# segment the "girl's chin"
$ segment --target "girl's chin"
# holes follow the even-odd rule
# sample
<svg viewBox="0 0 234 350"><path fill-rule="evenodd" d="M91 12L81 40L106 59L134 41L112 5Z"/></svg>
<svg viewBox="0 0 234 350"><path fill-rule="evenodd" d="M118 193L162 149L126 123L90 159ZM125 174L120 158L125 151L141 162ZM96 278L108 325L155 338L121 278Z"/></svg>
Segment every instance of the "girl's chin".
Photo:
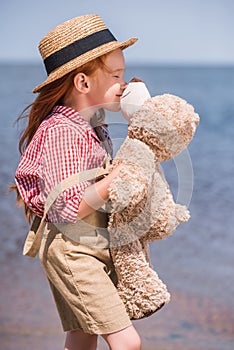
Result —
<svg viewBox="0 0 234 350"><path fill-rule="evenodd" d="M110 103L105 103L107 104L103 105L103 108L109 111L116 112L118 112L120 109L120 102L114 102Z"/></svg>

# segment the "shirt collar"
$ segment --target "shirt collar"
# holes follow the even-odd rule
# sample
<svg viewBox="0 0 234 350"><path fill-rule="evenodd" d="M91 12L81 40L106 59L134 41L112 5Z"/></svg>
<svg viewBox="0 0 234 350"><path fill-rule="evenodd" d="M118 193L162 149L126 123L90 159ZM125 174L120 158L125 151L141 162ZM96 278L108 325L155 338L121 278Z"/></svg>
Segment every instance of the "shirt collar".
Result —
<svg viewBox="0 0 234 350"><path fill-rule="evenodd" d="M79 113L79 112L70 107L59 105L58 105L54 107L52 111L52 114L61 114L68 118L75 123L83 126L86 130L90 132L93 138L94 137L99 143L101 142L91 125L88 122L88 121L83 118Z"/></svg>

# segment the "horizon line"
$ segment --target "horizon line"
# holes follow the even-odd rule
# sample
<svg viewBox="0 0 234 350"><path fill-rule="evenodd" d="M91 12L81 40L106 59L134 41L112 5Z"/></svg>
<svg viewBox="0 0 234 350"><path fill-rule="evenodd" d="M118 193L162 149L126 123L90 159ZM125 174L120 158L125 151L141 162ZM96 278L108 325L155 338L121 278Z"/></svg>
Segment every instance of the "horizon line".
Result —
<svg viewBox="0 0 234 350"><path fill-rule="evenodd" d="M126 60L126 66L138 67L141 66L147 66L151 67L156 66L164 67L162 66L169 67L174 67L172 66L181 67L216 67L234 67L234 62L230 61L182 61L178 60L166 61L138 61ZM27 65L42 66L43 68L43 62L39 60L35 59L1 59L0 57L0 65Z"/></svg>

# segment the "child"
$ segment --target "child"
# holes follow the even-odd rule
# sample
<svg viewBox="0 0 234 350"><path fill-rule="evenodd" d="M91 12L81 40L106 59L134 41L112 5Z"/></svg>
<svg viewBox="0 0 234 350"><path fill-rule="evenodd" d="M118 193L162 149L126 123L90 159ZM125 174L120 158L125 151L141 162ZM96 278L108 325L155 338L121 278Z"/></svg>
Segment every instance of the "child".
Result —
<svg viewBox="0 0 234 350"><path fill-rule="evenodd" d="M103 145L91 125L93 115L102 108L114 111L119 110L121 96L126 86L123 75L125 68L122 50L133 44L137 39L133 38L121 43L116 40L98 15L85 15L67 21L55 28L41 40L39 47L48 75L47 79L32 91L39 94L30 107L28 125L21 138L19 146L23 153L15 176L18 192L24 201L27 217L34 216L42 217L46 198L53 188L67 177L102 165L106 155ZM89 218L95 217L97 227L106 227L107 213L98 210L108 198L108 187L114 177L119 173L119 165L105 177L94 183L84 181L63 191L58 197L49 211L40 250L40 259L48 279L64 329L67 333L65 345L65 350L93 350L97 348L97 336L101 334L112 350L140 350L140 339L129 318L115 287L116 278L109 252L108 246L84 244L70 238L59 227L59 223L75 223L78 234L82 234L82 222L90 223ZM87 232L87 240L92 242L97 231L90 226L90 232ZM108 137L101 127L103 133Z"/></svg>

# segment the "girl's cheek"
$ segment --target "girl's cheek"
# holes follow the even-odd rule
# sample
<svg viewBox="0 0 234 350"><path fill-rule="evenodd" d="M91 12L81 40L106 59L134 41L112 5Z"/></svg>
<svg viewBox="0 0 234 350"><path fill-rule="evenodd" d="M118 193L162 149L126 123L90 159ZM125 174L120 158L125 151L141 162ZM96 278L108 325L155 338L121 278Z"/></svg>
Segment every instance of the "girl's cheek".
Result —
<svg viewBox="0 0 234 350"><path fill-rule="evenodd" d="M120 84L116 84L114 85L108 89L106 91L105 96L106 98L110 98L114 96L119 93L119 89L118 85Z"/></svg>

